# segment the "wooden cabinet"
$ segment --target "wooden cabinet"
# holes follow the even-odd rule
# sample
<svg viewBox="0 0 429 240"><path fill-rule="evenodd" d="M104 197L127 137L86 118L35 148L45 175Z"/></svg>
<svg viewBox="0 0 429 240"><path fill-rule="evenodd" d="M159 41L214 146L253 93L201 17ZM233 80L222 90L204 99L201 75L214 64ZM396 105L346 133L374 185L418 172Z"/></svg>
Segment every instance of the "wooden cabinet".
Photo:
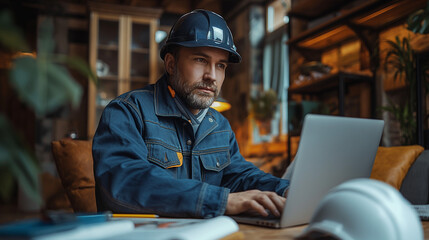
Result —
<svg viewBox="0 0 429 240"><path fill-rule="evenodd" d="M96 73L98 78L98 85L89 84L88 103L88 138L92 138L96 129L104 107L113 99L117 96L133 89L141 88L148 84L155 82L159 74L157 66L158 48L155 37L158 26L158 20L162 10L101 4L91 4L90 29L90 46L89 57L90 65Z"/></svg>

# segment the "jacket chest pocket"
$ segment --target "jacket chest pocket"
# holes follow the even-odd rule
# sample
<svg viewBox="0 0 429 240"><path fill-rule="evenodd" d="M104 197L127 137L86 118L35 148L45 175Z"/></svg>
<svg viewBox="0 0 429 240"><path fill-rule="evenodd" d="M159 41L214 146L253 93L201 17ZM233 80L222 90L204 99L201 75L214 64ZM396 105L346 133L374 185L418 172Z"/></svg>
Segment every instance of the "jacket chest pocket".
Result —
<svg viewBox="0 0 429 240"><path fill-rule="evenodd" d="M154 163L159 166L166 169L179 167L183 165L183 156L181 152L173 150L172 148L169 148L159 144L148 144L147 146L149 151L148 152L148 160L153 163Z"/></svg>
<svg viewBox="0 0 429 240"><path fill-rule="evenodd" d="M217 152L209 154L206 154L200 155L200 159L202 166L202 181L211 184L215 185L220 186L222 179L223 173L223 169L230 165L230 160L229 151L220 151L222 152Z"/></svg>

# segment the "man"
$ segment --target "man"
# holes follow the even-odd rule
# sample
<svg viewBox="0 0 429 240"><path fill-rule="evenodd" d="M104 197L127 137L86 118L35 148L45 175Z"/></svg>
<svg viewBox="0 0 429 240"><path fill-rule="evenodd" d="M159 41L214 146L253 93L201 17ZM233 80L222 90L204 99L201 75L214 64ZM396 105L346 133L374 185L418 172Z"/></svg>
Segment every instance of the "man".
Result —
<svg viewBox="0 0 429 240"><path fill-rule="evenodd" d="M100 210L109 210L115 212L155 213L163 216L208 218L224 214L232 215L247 212L256 212L266 217L269 211L279 217L285 202L284 194L290 182L272 176L261 171L241 156L235 137L227 120L219 113L209 107L219 93L225 76L225 71L228 63L237 63L242 60L235 47L230 30L221 16L207 10L196 10L181 17L172 28L167 41L160 54L164 62L166 73L153 85L121 95L105 108L93 141L94 170L97 184L97 205Z"/></svg>

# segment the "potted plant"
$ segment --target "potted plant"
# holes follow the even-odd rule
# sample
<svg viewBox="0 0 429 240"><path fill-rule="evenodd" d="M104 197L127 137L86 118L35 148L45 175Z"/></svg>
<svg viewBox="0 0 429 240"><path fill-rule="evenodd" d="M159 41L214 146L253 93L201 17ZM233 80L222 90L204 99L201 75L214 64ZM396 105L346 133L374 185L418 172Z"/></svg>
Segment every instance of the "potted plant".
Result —
<svg viewBox="0 0 429 240"><path fill-rule="evenodd" d="M277 94L271 89L261 92L254 97L251 98L251 111L255 120L258 125L261 134L263 135L268 134L271 130L271 121L273 117L278 103L277 98Z"/></svg>
<svg viewBox="0 0 429 240"><path fill-rule="evenodd" d="M411 46L409 38L405 37L401 39L397 36L394 41L387 41L390 47L385 58L385 70L390 65L394 71L394 81L404 79L407 87L407 96L405 101L399 104L394 104L389 98L389 106L382 107L382 109L393 114L395 118L399 121L401 134L401 143L407 145L416 143L416 110L417 106L416 101L416 75L417 71L415 63L415 53ZM425 34L429 33L429 0L425 9L418 10L409 16L407 22L407 29L417 34ZM426 94L429 87L427 81L427 72L425 69L423 77L425 81Z"/></svg>
<svg viewBox="0 0 429 240"><path fill-rule="evenodd" d="M389 99L389 106L383 106L381 109L391 113L398 121L400 125L401 143L405 145L410 145L415 143L416 129L416 121L415 116L416 106L415 85L416 87L415 73L416 73L414 57L414 52L407 37L402 38L396 37L395 41L389 40L387 42L389 46L385 59L385 70L387 71L390 66L394 73L393 77L394 81L398 81L402 80L405 81L406 87L406 99L398 104L394 104L392 100Z"/></svg>
<svg viewBox="0 0 429 240"><path fill-rule="evenodd" d="M427 0L427 5L425 9L420 9L415 12L408 17L407 24L407 29L415 33L425 34L429 33L429 0Z"/></svg>
<svg viewBox="0 0 429 240"><path fill-rule="evenodd" d="M38 30L37 53L28 54L29 50L20 30L13 22L12 14L5 10L0 13L0 43L2 50L14 56L10 70L9 79L10 84L22 102L29 106L37 116L42 117L68 104L75 108L79 105L82 94L82 88L71 76L65 66L72 68L96 81L96 77L85 62L78 58L58 54L54 54L53 19L49 18L42 22ZM41 203L41 199L38 180L40 171L39 163L25 141L17 132L4 114L0 113L0 181L1 185L0 192L0 201L9 203L16 183L28 197L37 203Z"/></svg>
<svg viewBox="0 0 429 240"><path fill-rule="evenodd" d="M388 40L389 48L385 60L385 70L390 66L394 73L393 77L394 81L405 81L406 91L406 99L400 103L394 104L392 100L389 99L389 106L382 107L382 109L393 114L400 124L401 142L404 145L411 145L416 143L416 111L417 107L416 88L416 77L417 71L415 61L415 53L410 43L410 39L407 37L402 38L396 37L394 41ZM427 70L423 76L424 77L426 84L423 85L428 89L428 83L426 82L427 76Z"/></svg>

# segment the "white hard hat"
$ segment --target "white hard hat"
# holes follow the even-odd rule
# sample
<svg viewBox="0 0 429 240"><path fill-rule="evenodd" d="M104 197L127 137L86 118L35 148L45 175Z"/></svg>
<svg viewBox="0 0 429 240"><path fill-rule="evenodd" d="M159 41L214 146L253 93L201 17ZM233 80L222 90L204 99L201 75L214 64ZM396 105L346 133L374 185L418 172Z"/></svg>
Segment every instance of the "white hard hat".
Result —
<svg viewBox="0 0 429 240"><path fill-rule="evenodd" d="M355 179L346 182L332 189L322 200L313 215L309 225L296 239L326 239L323 237L331 237L328 239L355 240L423 240L423 232L421 223L416 211L404 197L395 189L389 185L380 181L369 179Z"/></svg>

